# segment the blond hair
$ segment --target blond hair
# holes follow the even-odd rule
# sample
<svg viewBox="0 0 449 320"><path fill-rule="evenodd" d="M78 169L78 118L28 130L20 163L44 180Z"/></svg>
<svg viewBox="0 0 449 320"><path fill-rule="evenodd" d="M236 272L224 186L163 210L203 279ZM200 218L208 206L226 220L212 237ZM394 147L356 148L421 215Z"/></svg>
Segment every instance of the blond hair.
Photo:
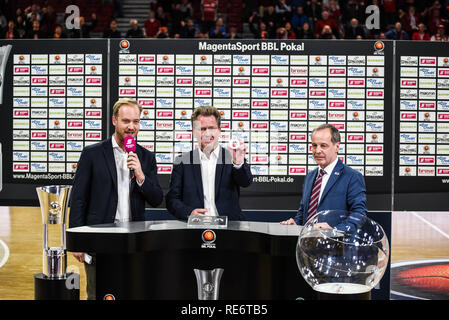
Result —
<svg viewBox="0 0 449 320"><path fill-rule="evenodd" d="M117 118L118 116L119 110L121 106L126 105L136 105L139 109L140 114L144 108L134 99L130 98L121 98L114 104L113 109L113 116Z"/></svg>

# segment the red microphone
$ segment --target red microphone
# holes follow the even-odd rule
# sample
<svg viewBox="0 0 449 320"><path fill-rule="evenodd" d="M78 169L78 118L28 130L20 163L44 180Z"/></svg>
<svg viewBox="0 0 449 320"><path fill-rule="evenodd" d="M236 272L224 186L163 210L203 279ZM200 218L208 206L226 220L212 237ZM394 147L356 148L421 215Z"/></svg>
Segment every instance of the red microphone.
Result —
<svg viewBox="0 0 449 320"><path fill-rule="evenodd" d="M131 152L135 152L136 148L136 144L135 140L133 136L126 136L124 139L124 146L125 150L127 153ZM131 180L134 176L134 169L130 168L130 174Z"/></svg>

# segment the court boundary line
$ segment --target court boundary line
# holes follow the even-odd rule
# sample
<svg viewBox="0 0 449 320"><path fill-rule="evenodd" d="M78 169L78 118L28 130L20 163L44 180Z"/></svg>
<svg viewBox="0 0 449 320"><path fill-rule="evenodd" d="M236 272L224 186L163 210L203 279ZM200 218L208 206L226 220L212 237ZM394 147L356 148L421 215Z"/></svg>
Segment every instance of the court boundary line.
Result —
<svg viewBox="0 0 449 320"><path fill-rule="evenodd" d="M9 248L6 243L2 240L0 238L0 245L4 247L6 255L5 253L5 255L1 261L0 262L0 268L3 267L4 263L5 265L8 260L9 256L10 253Z"/></svg>
<svg viewBox="0 0 449 320"><path fill-rule="evenodd" d="M421 216L416 212L411 212L414 216L433 229L449 240L449 235L433 224L427 220L423 217Z"/></svg>

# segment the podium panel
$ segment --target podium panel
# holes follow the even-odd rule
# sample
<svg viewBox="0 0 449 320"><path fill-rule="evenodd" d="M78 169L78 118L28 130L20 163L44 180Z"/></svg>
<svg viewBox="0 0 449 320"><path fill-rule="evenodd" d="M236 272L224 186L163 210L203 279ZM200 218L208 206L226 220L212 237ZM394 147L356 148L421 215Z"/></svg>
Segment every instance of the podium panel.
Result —
<svg viewBox="0 0 449 320"><path fill-rule="evenodd" d="M203 270L223 269L219 284L218 299L280 299L293 300L297 298L313 299L313 291L301 277L296 264L295 249L301 226L284 226L277 223L247 222L229 222L228 229L215 229L187 228L186 223L178 221L147 221L79 227L67 230L67 250L78 252L95 252L97 259L97 299L102 299L107 295L112 295L117 299L198 299L198 284L194 269ZM203 283L204 290L210 289L210 283Z"/></svg>

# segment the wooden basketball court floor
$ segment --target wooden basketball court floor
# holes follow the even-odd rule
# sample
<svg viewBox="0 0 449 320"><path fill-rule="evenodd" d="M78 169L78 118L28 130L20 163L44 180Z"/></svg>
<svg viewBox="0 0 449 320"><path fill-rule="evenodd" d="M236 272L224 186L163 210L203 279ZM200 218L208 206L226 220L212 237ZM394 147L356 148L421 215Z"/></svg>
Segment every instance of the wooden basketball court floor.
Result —
<svg viewBox="0 0 449 320"><path fill-rule="evenodd" d="M0 300L34 300L34 274L42 273L42 226L40 209L36 207L0 207L0 244L8 246L9 257L0 269ZM411 260L449 258L449 212L394 212L392 216L392 235L390 240L391 250L390 258L392 263ZM67 265L70 272L77 272L81 275L80 294L82 300L86 299L85 285L86 287L85 273L83 265L74 259L72 255L68 253ZM2 261L3 248L0 252L0 266Z"/></svg>

